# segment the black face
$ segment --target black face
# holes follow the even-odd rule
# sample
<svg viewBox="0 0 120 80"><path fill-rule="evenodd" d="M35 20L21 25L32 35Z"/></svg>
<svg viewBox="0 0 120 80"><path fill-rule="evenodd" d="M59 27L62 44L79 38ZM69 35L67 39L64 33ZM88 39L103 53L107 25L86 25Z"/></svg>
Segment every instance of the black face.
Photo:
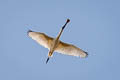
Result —
<svg viewBox="0 0 120 80"><path fill-rule="evenodd" d="M67 19L67 23L70 22L70 19Z"/></svg>
<svg viewBox="0 0 120 80"><path fill-rule="evenodd" d="M70 23L70 20L68 18L66 22L62 28L63 30L69 21Z"/></svg>
<svg viewBox="0 0 120 80"><path fill-rule="evenodd" d="M65 25L61 28L64 29L66 25Z"/></svg>

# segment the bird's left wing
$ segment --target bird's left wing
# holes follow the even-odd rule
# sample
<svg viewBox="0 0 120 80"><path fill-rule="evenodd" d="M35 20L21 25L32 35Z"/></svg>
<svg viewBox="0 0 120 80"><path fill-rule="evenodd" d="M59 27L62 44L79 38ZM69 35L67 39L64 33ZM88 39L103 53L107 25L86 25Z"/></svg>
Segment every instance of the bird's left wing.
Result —
<svg viewBox="0 0 120 80"><path fill-rule="evenodd" d="M50 49L51 43L53 39L54 38L50 37L43 33L37 32L36 32L29 30L28 33L29 38L30 37L41 45L45 47L46 48Z"/></svg>
<svg viewBox="0 0 120 80"><path fill-rule="evenodd" d="M88 54L86 54L88 53L79 48L71 44L63 43L65 42L60 41L56 49L55 48L55 52L61 53L67 55L76 56L81 57L85 57L83 58L87 57Z"/></svg>

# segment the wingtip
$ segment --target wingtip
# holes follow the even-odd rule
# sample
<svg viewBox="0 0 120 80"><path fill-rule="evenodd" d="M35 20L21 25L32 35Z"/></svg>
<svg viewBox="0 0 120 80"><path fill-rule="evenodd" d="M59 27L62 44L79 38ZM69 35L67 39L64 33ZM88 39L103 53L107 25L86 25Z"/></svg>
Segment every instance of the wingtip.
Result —
<svg viewBox="0 0 120 80"><path fill-rule="evenodd" d="M30 32L34 32L32 30L28 30L27 33L28 35L29 33Z"/></svg>
<svg viewBox="0 0 120 80"><path fill-rule="evenodd" d="M85 58L89 57L88 56L88 52L82 51L85 52L81 55L80 56L80 57Z"/></svg>
<svg viewBox="0 0 120 80"><path fill-rule="evenodd" d="M86 57L88 57L88 52L84 52L86 53Z"/></svg>

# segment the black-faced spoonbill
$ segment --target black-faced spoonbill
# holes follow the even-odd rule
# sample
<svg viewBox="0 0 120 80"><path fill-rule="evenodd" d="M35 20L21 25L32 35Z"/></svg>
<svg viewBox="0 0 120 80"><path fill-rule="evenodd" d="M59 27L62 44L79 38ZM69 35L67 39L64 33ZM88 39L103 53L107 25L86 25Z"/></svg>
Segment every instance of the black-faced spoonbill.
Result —
<svg viewBox="0 0 120 80"><path fill-rule="evenodd" d="M57 37L55 38L50 37L45 34L40 32L36 32L29 30L28 33L29 38L30 37L41 45L44 46L44 47L49 49L48 57L46 61L46 64L49 60L51 56L52 57L54 51L60 53L67 55L76 56L85 58L85 56L86 58L88 54L86 54L88 53L79 48L71 44L68 44L61 41L59 39L63 31L67 24L68 22L69 24L70 20L68 18L66 22L60 31Z"/></svg>

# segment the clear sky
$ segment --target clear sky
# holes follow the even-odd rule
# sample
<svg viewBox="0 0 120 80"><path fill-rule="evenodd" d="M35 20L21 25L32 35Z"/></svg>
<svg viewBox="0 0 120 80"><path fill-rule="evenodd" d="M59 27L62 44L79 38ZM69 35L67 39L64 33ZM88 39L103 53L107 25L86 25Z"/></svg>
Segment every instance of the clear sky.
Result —
<svg viewBox="0 0 120 80"><path fill-rule="evenodd" d="M120 80L120 0L0 0L0 80ZM45 62L47 58L48 50L38 44L33 40L27 36L26 32L30 29L36 31L43 32L52 37L56 37L60 29L65 22L68 17L71 21L67 26L64 31L61 37L62 41L73 44L84 50L88 52L89 54L88 58L83 59L71 56L62 55L58 53L54 53L53 58L51 58L47 65Z"/></svg>

